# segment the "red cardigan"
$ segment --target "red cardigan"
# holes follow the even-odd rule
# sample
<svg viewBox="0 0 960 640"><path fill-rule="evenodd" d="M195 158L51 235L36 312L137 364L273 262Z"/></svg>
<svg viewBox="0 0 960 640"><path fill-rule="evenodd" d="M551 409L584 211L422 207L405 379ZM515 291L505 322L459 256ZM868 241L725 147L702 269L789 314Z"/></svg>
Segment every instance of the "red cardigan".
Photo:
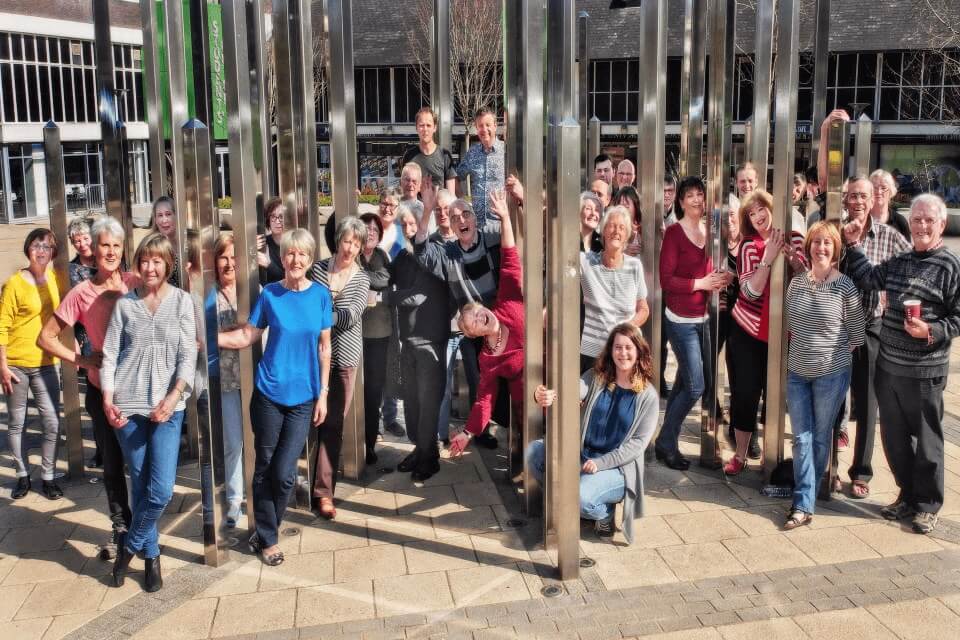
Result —
<svg viewBox="0 0 960 640"><path fill-rule="evenodd" d="M700 248L690 241L680 223L668 226L664 233L660 257L660 284L664 294L664 303L671 312L679 316L689 318L703 318L707 312L708 292L699 290L694 292L694 280L705 276L713 271L712 259L704 248Z"/></svg>

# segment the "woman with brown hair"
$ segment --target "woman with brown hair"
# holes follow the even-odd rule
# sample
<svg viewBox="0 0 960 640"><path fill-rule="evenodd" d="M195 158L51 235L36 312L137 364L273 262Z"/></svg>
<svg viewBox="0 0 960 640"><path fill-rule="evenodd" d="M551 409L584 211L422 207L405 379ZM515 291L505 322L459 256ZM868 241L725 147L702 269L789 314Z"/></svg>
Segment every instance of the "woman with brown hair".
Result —
<svg viewBox="0 0 960 640"><path fill-rule="evenodd" d="M594 520L598 536L611 537L614 532L614 505L622 500L624 504L624 534L628 544L633 542L633 519L643 515L644 452L656 429L659 410L659 398L652 384L651 352L639 329L633 323L625 322L615 326L593 368L581 377L581 449L580 518ZM546 447L543 439L532 442L526 451L526 459L535 478L543 485L546 471ZM535 391L535 398L542 407L551 406L557 394L541 385Z"/></svg>
<svg viewBox="0 0 960 640"><path fill-rule="evenodd" d="M260 269L260 282L262 286L282 280L285 273L281 257L280 243L284 232L284 210L283 201L279 198L271 198L264 206L264 218L266 222L268 232L257 236L257 262Z"/></svg>

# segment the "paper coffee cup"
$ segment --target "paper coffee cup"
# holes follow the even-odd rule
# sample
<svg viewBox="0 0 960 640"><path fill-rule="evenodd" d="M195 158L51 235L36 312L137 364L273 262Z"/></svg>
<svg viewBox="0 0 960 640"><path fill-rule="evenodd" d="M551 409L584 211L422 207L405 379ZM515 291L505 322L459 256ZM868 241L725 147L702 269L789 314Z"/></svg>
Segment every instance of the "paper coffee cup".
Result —
<svg viewBox="0 0 960 640"><path fill-rule="evenodd" d="M919 319L921 315L921 301L916 299L912 299L908 300L905 300L903 304L905 312L905 317L908 319Z"/></svg>

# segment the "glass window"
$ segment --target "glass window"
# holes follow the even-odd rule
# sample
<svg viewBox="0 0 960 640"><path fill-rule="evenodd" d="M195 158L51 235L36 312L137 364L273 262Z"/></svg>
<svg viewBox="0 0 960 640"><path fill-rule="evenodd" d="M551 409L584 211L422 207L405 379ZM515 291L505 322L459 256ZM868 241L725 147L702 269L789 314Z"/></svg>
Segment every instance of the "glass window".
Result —
<svg viewBox="0 0 960 640"><path fill-rule="evenodd" d="M614 60L611 64L611 91L626 91L628 83L628 70L629 66L627 60Z"/></svg>
<svg viewBox="0 0 960 640"><path fill-rule="evenodd" d="M602 121L610 121L610 93L595 93L594 111L594 115Z"/></svg>
<svg viewBox="0 0 960 640"><path fill-rule="evenodd" d="M86 96L85 100L87 107L87 122L98 122L98 110L96 86L95 75L95 70L87 68L83 71L86 83Z"/></svg>
<svg viewBox="0 0 960 640"><path fill-rule="evenodd" d="M904 88L901 92L901 98L899 120L915 120L919 118L920 96L920 90L916 88Z"/></svg>
<svg viewBox="0 0 960 640"><path fill-rule="evenodd" d="M50 71L51 98L53 105L53 119L57 122L64 122L63 95L61 81L61 73L59 68L54 67Z"/></svg>
<svg viewBox="0 0 960 640"><path fill-rule="evenodd" d="M610 61L595 61L595 80L594 91L610 91Z"/></svg>
<svg viewBox="0 0 960 640"><path fill-rule="evenodd" d="M838 70L836 86L841 87L849 87L856 86L857 58L857 54L842 54L838 56Z"/></svg>
<svg viewBox="0 0 960 640"><path fill-rule="evenodd" d="M36 39L37 55L37 60L40 62L48 62L47 43L47 38L43 37L39 37Z"/></svg>
<svg viewBox="0 0 960 640"><path fill-rule="evenodd" d="M24 65L20 64L13 64L13 77L14 93L17 112L16 119L17 122L27 122L29 115L27 103L27 86Z"/></svg>
<svg viewBox="0 0 960 640"><path fill-rule="evenodd" d="M890 88L885 87L881 89L880 113L880 119L885 120L898 120L899 108L900 89L896 87Z"/></svg>
<svg viewBox="0 0 960 640"><path fill-rule="evenodd" d="M12 46L11 60L23 61L23 53L22 38L20 34L11 34L10 39Z"/></svg>
<svg viewBox="0 0 960 640"><path fill-rule="evenodd" d="M61 68L63 96L65 112L64 115L64 120L68 122L76 122L77 118L76 113L76 102L73 84L73 75L71 70L67 68ZM80 95L83 95L81 89Z"/></svg>
<svg viewBox="0 0 960 640"><path fill-rule="evenodd" d="M391 94L391 81L389 68L378 69L378 80L379 112L379 122L392 122L392 117L391 102L390 98Z"/></svg>
<svg viewBox="0 0 960 640"><path fill-rule="evenodd" d="M31 35L23 35L24 61L36 61L36 38Z"/></svg>
<svg viewBox="0 0 960 640"><path fill-rule="evenodd" d="M50 91L50 69L46 66L38 66L39 78L39 91L40 121L45 122L53 118Z"/></svg>
<svg viewBox="0 0 960 640"><path fill-rule="evenodd" d="M86 113L86 101L83 74L82 68L73 68L70 72L72 73L75 99L76 103L76 122L83 122L87 120Z"/></svg>
<svg viewBox="0 0 960 640"><path fill-rule="evenodd" d="M90 41L83 41L83 64L89 66L95 64L94 52L93 43Z"/></svg>
<svg viewBox="0 0 960 640"><path fill-rule="evenodd" d="M3 122L15 122L15 115L14 96L11 63L2 63L0 66L0 85L2 85L3 100L2 104L3 108Z"/></svg>
<svg viewBox="0 0 960 640"><path fill-rule="evenodd" d="M10 45L9 34L5 33L0 33L0 59L10 59Z"/></svg>

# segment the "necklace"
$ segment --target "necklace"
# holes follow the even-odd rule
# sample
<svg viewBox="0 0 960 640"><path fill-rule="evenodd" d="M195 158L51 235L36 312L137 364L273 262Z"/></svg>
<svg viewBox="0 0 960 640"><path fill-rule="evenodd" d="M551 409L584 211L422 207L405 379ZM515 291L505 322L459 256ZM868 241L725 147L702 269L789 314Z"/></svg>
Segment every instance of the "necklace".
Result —
<svg viewBox="0 0 960 640"><path fill-rule="evenodd" d="M497 353L502 343L503 335L502 324L498 328L498 334L496 343L491 347L488 340L485 340L485 344L488 350L492 354Z"/></svg>

